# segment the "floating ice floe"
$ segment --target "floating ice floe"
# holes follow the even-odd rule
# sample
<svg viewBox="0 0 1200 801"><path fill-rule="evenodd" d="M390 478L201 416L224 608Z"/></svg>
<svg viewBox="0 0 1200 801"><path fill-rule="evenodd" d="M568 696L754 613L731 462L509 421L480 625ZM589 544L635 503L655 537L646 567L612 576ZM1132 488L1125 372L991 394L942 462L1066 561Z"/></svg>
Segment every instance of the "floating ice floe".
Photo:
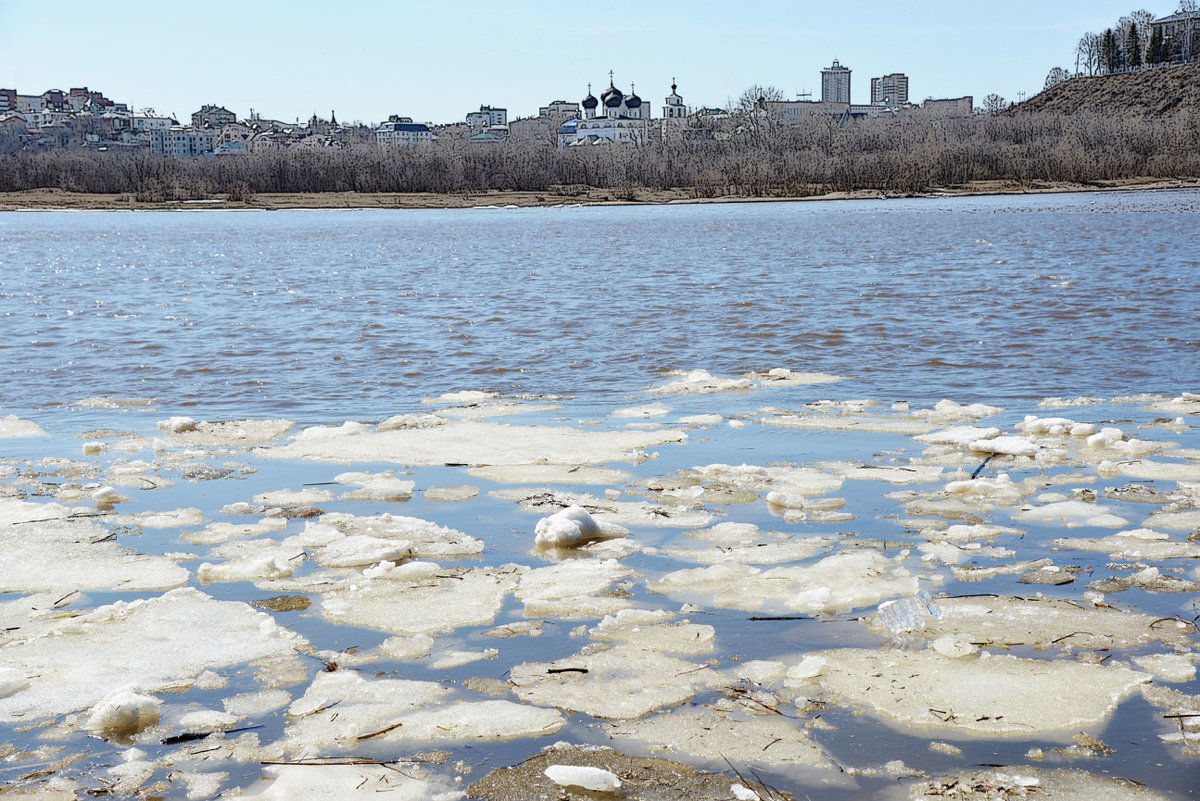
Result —
<svg viewBox="0 0 1200 801"><path fill-rule="evenodd" d="M630 644L611 646L593 645L574 655L548 663L523 663L513 667L510 676L514 694L527 703L583 712L594 717L609 719L638 718L656 710L685 703L700 689L720 680L720 675L706 666L663 654L651 648Z"/></svg>
<svg viewBox="0 0 1200 801"><path fill-rule="evenodd" d="M0 498L0 592L54 592L108 589L123 591L163 590L181 586L187 582L189 573L171 557L138 553L120 545L108 530L86 518L75 517L71 510L58 504L31 503L11 498Z"/></svg>
<svg viewBox="0 0 1200 801"><path fill-rule="evenodd" d="M365 517L342 513L330 513L322 516L319 524L308 523L305 530L317 531L319 526L332 528L346 535L363 535L377 538L407 541L415 558L429 559L477 554L483 551L483 541L457 530L420 518L388 514Z"/></svg>
<svg viewBox="0 0 1200 801"><path fill-rule="evenodd" d="M876 651L844 647L819 653L828 661L815 680L828 695L849 706L864 706L889 721L907 727L933 728L986 736L1027 736L1036 732L1069 731L1100 723L1118 703L1150 678L1147 674L1125 668L1060 661L1051 662L985 654L971 659L948 657L934 651Z"/></svg>
<svg viewBox="0 0 1200 801"><path fill-rule="evenodd" d="M507 484L531 484L538 485L553 484L609 486L626 482L631 477L628 472L606 467L577 464L531 464L521 465L473 466L468 471L470 477Z"/></svg>
<svg viewBox="0 0 1200 801"><path fill-rule="evenodd" d="M1101 505L1075 500L1046 503L1040 506L1027 505L1012 514L1012 519L1020 521L1037 521L1059 523L1069 528L1086 526L1091 527L1120 528L1130 522L1110 512L1109 508Z"/></svg>
<svg viewBox="0 0 1200 801"><path fill-rule="evenodd" d="M288 459L297 458L346 463L356 461L382 461L418 466L455 464L468 465L585 464L637 460L643 448L686 440L685 432L675 429L657 429L653 431L589 431L557 426L523 426L471 421L452 421L442 425L425 429L374 430L362 425L307 428L298 433L289 444L261 449L264 456Z"/></svg>
<svg viewBox="0 0 1200 801"><path fill-rule="evenodd" d="M592 640L598 642L615 642L639 645L668 653L684 655L697 655L711 653L715 643L715 629L710 625L693 623L687 620L673 621L675 615L665 610L625 609L607 617L589 631Z"/></svg>
<svg viewBox="0 0 1200 801"><path fill-rule="evenodd" d="M1139 528L1120 532L1107 537L1093 538L1061 538L1053 541L1052 545L1057 548L1106 553L1114 557L1158 561L1183 558L1200 558L1200 542L1176 540L1168 534L1147 529Z"/></svg>
<svg viewBox="0 0 1200 801"><path fill-rule="evenodd" d="M860 551L833 554L809 566L778 567L767 570L731 563L673 571L647 584L650 591L684 601L702 600L720 608L734 608L749 612L778 609L809 614L831 614L871 605L887 598L916 593L918 580L902 566L875 552Z"/></svg>
<svg viewBox="0 0 1200 801"><path fill-rule="evenodd" d="M196 422L186 418L171 418L158 426L169 433L169 442L173 445L200 447L244 449L265 444L289 431L295 425L292 421L277 419L254 419L214 422Z"/></svg>
<svg viewBox="0 0 1200 801"><path fill-rule="evenodd" d="M493 497L517 502L525 512L544 513L548 511L557 512L567 507L576 506L582 507L603 527L606 523L621 526L641 526L659 528L696 528L709 524L713 518L712 513L683 504L635 502L602 499L586 494L535 489L514 488L510 490L497 490L489 494Z"/></svg>
<svg viewBox="0 0 1200 801"><path fill-rule="evenodd" d="M28 687L0 700L0 722L33 721L90 708L114 692L133 684L146 694L186 684L203 671L267 659L297 659L296 649L305 645L303 638L276 625L272 618L239 602L216 601L196 590L182 587L155 598L112 604L75 617L55 621L53 626L39 635L6 644L0 656L0 666L24 672L29 678Z"/></svg>
<svg viewBox="0 0 1200 801"><path fill-rule="evenodd" d="M606 735L620 743L649 745L652 753L666 753L723 764L721 757L736 765L802 766L832 768L821 747L793 722L778 715L748 717L705 710L684 709L663 713L646 719L614 722L605 726Z"/></svg>
<svg viewBox="0 0 1200 801"><path fill-rule="evenodd" d="M8 415L0 418L0 439L13 438L21 438L49 436L49 432L33 421L23 420L14 415Z"/></svg>
<svg viewBox="0 0 1200 801"><path fill-rule="evenodd" d="M647 394L658 395L685 394L704 394L752 389L755 383L749 378L722 378L712 375L702 368L686 372L672 372L667 375L677 377L675 380L646 390Z"/></svg>
<svg viewBox="0 0 1200 801"><path fill-rule="evenodd" d="M328 801L332 799L351 801L358 799L378 799L383 792L390 801L456 801L464 796L449 779L435 776L421 766L400 761L393 764L365 764L348 761L343 763L303 763L296 765L268 765L263 768L265 778L241 790L239 797L248 801Z"/></svg>
<svg viewBox="0 0 1200 801"><path fill-rule="evenodd" d="M522 575L515 591L515 599L523 603L526 617L549 617L568 620L600 617L617 612L631 605L627 598L604 593L614 582L632 575L633 571L614 559L570 559L557 564L530 570Z"/></svg>
<svg viewBox="0 0 1200 801"><path fill-rule="evenodd" d="M337 483L345 485L358 485L358 489L346 491L339 496L339 500L371 501L376 502L404 502L410 500L415 486L414 481L397 477L391 470L383 473L351 472L339 474L333 478Z"/></svg>
<svg viewBox="0 0 1200 801"><path fill-rule="evenodd" d="M478 496L480 488L470 485L459 485L457 486L431 486L426 489L423 495L424 499L429 502L462 502L471 500Z"/></svg>
<svg viewBox="0 0 1200 801"><path fill-rule="evenodd" d="M768 371L751 373L745 376L763 388L776 387L785 387L831 383L846 380L843 377L825 373L815 373L794 371L787 368L773 368Z"/></svg>
<svg viewBox="0 0 1200 801"><path fill-rule="evenodd" d="M445 568L426 562L412 562L379 573L373 577L362 576L353 583L343 582L323 595L322 615L334 624L362 626L394 634L406 635L450 632L460 627L490 625L502 606L504 597L513 590L528 568L516 565L465 569Z"/></svg>
<svg viewBox="0 0 1200 801"><path fill-rule="evenodd" d="M1054 647L1068 650L1110 648L1133 648L1157 643L1186 646L1195 630L1181 621L1157 619L1150 615L1119 610L1108 606L1082 605L1063 599L999 596L985 597L938 598L941 615L926 617L922 636L932 638L956 634L977 643L985 643L999 647L1021 645L1042 649ZM867 618L873 630L886 630L876 618Z"/></svg>

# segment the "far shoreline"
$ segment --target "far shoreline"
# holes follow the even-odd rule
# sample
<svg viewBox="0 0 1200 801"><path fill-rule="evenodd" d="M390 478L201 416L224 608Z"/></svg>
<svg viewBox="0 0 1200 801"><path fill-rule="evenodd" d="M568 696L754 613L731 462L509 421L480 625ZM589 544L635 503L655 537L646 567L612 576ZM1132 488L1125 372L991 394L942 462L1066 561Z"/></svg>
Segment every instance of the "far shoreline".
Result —
<svg viewBox="0 0 1200 801"><path fill-rule="evenodd" d="M995 180L932 188L923 192L893 193L879 188L799 196L761 196L726 195L713 197L696 197L689 189L593 189L583 194L569 195L532 191L491 191L468 193L368 193L344 192L256 194L244 199L232 199L224 195L190 200L141 201L131 193L117 194L78 193L53 188L0 192L0 211L89 211L266 210L391 209L472 209L507 207L527 208L577 206L631 206L920 198L934 199L964 197L1200 188L1200 178L1151 178L1147 177L1078 183L1040 181L1026 182Z"/></svg>

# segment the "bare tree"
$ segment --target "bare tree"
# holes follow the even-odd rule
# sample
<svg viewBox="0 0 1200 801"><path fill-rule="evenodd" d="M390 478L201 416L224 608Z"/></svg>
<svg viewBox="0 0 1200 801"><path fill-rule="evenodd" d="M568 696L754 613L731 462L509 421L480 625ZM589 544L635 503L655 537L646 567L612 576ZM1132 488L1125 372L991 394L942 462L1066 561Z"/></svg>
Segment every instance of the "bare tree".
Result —
<svg viewBox="0 0 1200 801"><path fill-rule="evenodd" d="M982 108L983 112L990 115L995 115L1006 109L1009 106L1003 97L995 93L991 93L984 97Z"/></svg>
<svg viewBox="0 0 1200 801"><path fill-rule="evenodd" d="M1171 55L1178 55L1186 61L1191 61L1196 53L1196 33L1194 20L1187 20L1182 26L1180 40L1176 46L1177 52ZM1200 14L1200 0L1180 0L1176 13L1193 15Z"/></svg>
<svg viewBox="0 0 1200 801"><path fill-rule="evenodd" d="M773 133L778 126L780 113L774 104L784 100L784 94L778 87L754 85L744 91L735 103L731 104L729 111L738 121L744 132L757 144Z"/></svg>
<svg viewBox="0 0 1200 801"><path fill-rule="evenodd" d="M1048 74L1045 82L1043 91L1048 90L1072 77L1070 72L1066 69L1061 67L1053 67Z"/></svg>
<svg viewBox="0 0 1200 801"><path fill-rule="evenodd" d="M1101 60L1102 38L1100 34L1088 33L1083 34L1076 47L1076 73L1082 73L1085 69L1090 77L1099 71Z"/></svg>

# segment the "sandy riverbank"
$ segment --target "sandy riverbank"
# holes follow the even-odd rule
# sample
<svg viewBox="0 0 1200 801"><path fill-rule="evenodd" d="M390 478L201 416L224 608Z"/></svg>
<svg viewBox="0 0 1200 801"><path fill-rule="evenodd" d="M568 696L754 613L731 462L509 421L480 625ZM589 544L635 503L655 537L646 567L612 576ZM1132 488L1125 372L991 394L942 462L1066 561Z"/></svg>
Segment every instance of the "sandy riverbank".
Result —
<svg viewBox="0 0 1200 801"><path fill-rule="evenodd" d="M473 208L502 206L535 207L569 205L616 205L864 199L899 196L879 190L860 190L799 197L748 197L739 194L699 199L686 188L665 190L639 189L631 193L620 190L594 189L585 194L571 195L526 191L496 191L455 194L417 193L289 193L257 194L242 200L232 200L222 195L198 200L138 201L133 194L78 193L49 188L0 193L0 211L37 210L120 210L199 209L209 208L277 210L284 209L377 208L420 209ZM1200 185L1200 178L1135 178L1091 183L984 181L935 188L906 196L939 197L1148 189L1194 188Z"/></svg>

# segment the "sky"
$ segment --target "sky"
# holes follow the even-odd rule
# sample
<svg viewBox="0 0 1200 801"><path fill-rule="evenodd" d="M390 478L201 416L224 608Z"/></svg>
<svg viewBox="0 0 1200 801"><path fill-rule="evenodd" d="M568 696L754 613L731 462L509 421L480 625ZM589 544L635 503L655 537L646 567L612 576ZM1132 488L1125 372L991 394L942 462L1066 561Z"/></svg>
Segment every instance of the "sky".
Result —
<svg viewBox="0 0 1200 801"><path fill-rule="evenodd" d="M807 92L820 99L820 70L836 60L852 70L852 102L869 103L870 78L901 71L910 78L910 100L973 95L977 106L991 92L1013 101L1040 91L1052 66L1074 67L1074 48L1083 32L1101 31L1138 6L1127 0L1044 0L893 2L878 0L693 0L689 2L480 0L130 0L115 4L75 0L0 0L0 86L26 94L84 86L140 110L149 107L185 122L203 103L224 106L244 118L253 109L263 117L288 121L335 113L339 122L379 122L392 113L434 123L457 122L483 104L507 108L510 118L533 116L551 100L579 101L591 86L598 96L612 78L623 92L632 84L658 117L674 77L687 106L724 107L753 85L777 87L789 99ZM1158 17L1173 12L1177 0L1162 0L1147 9Z"/></svg>

